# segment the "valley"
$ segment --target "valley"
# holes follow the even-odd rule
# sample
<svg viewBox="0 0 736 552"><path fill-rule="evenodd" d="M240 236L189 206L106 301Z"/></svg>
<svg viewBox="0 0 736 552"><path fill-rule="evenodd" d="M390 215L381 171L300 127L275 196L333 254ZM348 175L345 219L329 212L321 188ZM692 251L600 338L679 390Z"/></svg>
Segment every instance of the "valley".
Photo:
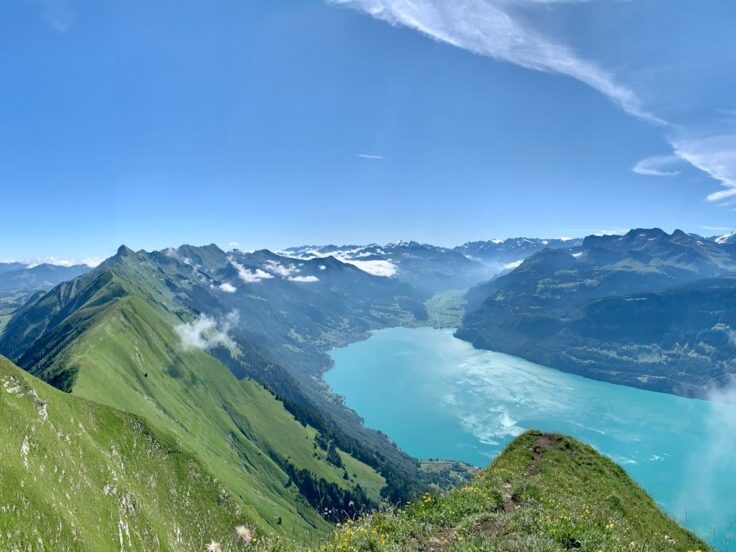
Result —
<svg viewBox="0 0 736 552"><path fill-rule="evenodd" d="M735 2L650 2L578 0L222 0L152 1L0 0L0 199L0 552L736 552L736 207Z"/></svg>
<svg viewBox="0 0 736 552"><path fill-rule="evenodd" d="M568 433L591 443L624 466L673 515L682 518L671 482L684 479L684 454L666 450L665 442L676 430L659 424L658 442L646 433L637 438L653 449L631 451L631 442L601 439L600 435L622 434L638 420L616 417L628 399L613 390L610 399L597 398L597 383L532 365L481 360L488 354L452 336L528 359L546 359L552 343L572 355L571 329L579 328L582 337L610 343L621 366L635 366L646 347L661 347L662 332L677 328L677 315L692 322L684 331L695 332L703 363L717 361L718 335L729 335L731 309L709 311L699 292L713 297L712 304L728 305L732 250L712 240L700 248L709 253L684 262L682 250L705 239L653 233L665 245L644 255L627 241L612 254L595 240L516 240L477 242L451 249L405 241L381 246L309 246L280 251L225 251L213 244L145 252L121 246L114 257L52 286L48 280L7 292L0 353L33 376L67 393L68 401L86 401L139 418L146 431L169 440L181 456L192 458L217 484L237 515L212 522L244 525L261 534L312 540L326 538L335 523L461 485L496 456L526 428ZM724 376L678 367L678 344L648 361L660 369L634 381L599 357L599 374L588 359L586 375L618 383L675 391L661 383L675 377L690 386L682 395L699 395L706 386L722 383ZM593 431L570 422L586 417L585 411L549 409L546 405L580 403L610 411L610 425ZM172 512L150 526L131 519L139 542L171 531ZM697 503L688 513L688 523L696 532L728 538L721 525L705 525ZM552 323L536 320L508 325L499 304L522 317L531 315L562 321L557 336ZM640 415L653 422L667 416L668 408L683 411L677 397L664 395L672 404ZM635 311L646 304L628 293L657 294L658 310ZM592 319L581 323L565 314L569 298ZM706 412L688 406L687 424L707 424ZM608 311L640 324L629 328L616 321L604 321ZM667 457L667 472L646 458ZM569 363L550 362L551 367L578 373ZM728 374L728 352L721 353L722 374ZM639 349L617 343L637 338ZM18 433L33 433L36 426L20 426ZM90 525L87 538L101 539ZM132 497L140 492L131 483L127 488ZM656 323L657 317L670 321L666 328ZM356 350L354 361L340 359ZM202 530L188 539L204 539ZM652 478L650 467L665 478ZM682 443L701 449L705 443ZM15 461L12 470L27 469Z"/></svg>

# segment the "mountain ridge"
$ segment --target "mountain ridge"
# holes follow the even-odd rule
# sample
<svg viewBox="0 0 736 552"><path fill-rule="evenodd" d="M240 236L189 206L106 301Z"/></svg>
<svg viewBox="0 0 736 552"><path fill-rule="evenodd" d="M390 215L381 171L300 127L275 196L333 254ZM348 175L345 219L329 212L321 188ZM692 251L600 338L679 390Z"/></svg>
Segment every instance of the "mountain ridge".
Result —
<svg viewBox="0 0 736 552"><path fill-rule="evenodd" d="M679 231L668 234L659 229L634 229L622 236L588 236L580 247L573 250L544 250L529 257L514 271L470 290L467 295L467 314L456 335L478 346L517 355L552 367L607 381L689 396L706 396L711 388L726 383L733 371L727 357L733 351L726 332L712 329L720 324L727 329L734 323L726 306L736 272L736 252L731 247ZM638 329L635 336L625 328ZM725 354L718 353L718 347L725 348ZM686 327L685 320L691 320L691 328Z"/></svg>
<svg viewBox="0 0 736 552"><path fill-rule="evenodd" d="M325 522L357 508L370 508L383 499L401 499L443 477L422 474L419 463L402 453L382 435L363 428L359 419L316 382L327 361L325 349L393 320L415 319L405 306L421 314L423 308L407 284L375 277L338 261L297 262L267 251L228 254L213 246L198 248L189 246L149 253L121 246L117 254L86 275L60 285L18 311L0 337L0 349L32 373L64 390L138 415L177 438L189 452L199 457L235 496L255 510L250 514L276 531L325 529ZM253 433L261 418L244 401L254 395L253 387L276 394L259 400L279 415L297 436L285 447L278 438L268 438L266 426ZM265 485L240 473L244 461L252 470L280 483ZM209 439L193 439L191 427L198 427ZM269 500L256 500L252 489ZM227 282L235 291L221 288Z"/></svg>

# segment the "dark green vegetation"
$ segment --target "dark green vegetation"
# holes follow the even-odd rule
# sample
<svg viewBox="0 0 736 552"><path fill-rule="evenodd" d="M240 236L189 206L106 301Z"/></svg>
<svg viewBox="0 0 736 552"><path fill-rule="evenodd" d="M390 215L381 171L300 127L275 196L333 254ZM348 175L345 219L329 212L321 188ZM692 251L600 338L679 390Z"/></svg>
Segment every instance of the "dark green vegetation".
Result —
<svg viewBox="0 0 736 552"><path fill-rule="evenodd" d="M361 550L438 552L443 551L513 551L522 552L579 550L590 551L704 551L710 549L705 543L667 517L647 494L632 481L621 468L589 447L565 436L528 432L515 440L489 468L480 472L472 482L445 494L425 496L403 510L376 514L347 524L337 530L328 542L315 548L321 552L348 552ZM293 544L284 542L264 541L259 549L269 551L294 550Z"/></svg>
<svg viewBox="0 0 736 552"><path fill-rule="evenodd" d="M0 351L28 371L62 390L140 416L154 429L173 438L221 483L254 526L284 534L318 534L328 529L328 522L374 508L381 501L399 502L446 480L398 450L383 434L365 429L356 414L346 409L321 381L321 373L330 366L326 349L363 337L371 329L427 319L421 296L404 282L373 276L333 259L303 262L266 252L225 254L215 246L182 248L152 253L134 252L124 247L94 271L60 285L18 309L0 338Z"/></svg>
<svg viewBox="0 0 736 552"><path fill-rule="evenodd" d="M670 234L655 230L633 230L624 236L588 237L578 250L545 250L531 257L511 273L473 289L467 295L467 315L457 335L477 346L516 355L556 368L607 381L689 396L702 396L712 387L724 385L736 371L732 360L736 355L736 278L736 246L678 232Z"/></svg>
<svg viewBox="0 0 736 552"><path fill-rule="evenodd" d="M0 550L7 550L203 550L210 540L234 541L235 527L245 521L241 508L193 456L181 450L173 439L149 427L138 417L60 392L0 358L0 531Z"/></svg>

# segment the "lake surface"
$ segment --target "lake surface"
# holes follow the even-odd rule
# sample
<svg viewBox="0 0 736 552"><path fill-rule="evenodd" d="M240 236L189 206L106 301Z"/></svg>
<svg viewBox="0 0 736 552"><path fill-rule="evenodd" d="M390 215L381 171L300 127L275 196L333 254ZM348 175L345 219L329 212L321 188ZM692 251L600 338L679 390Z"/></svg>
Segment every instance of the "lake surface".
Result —
<svg viewBox="0 0 736 552"><path fill-rule="evenodd" d="M570 434L590 444L625 468L671 515L722 550L736 550L736 533L731 525L736 521L736 405L689 399L600 382L565 373L504 354L474 349L471 345L453 337L453 330L393 328L374 332L371 338L331 352L335 365L324 378L365 421L367 426L385 432L406 452L420 458L452 458L485 467L514 437L529 427Z"/></svg>

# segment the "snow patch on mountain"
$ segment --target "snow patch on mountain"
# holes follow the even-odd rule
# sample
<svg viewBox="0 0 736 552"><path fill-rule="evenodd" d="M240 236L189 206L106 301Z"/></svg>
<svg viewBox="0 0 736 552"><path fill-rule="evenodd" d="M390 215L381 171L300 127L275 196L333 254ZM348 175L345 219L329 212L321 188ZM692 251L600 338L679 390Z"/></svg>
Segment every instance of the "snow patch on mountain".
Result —
<svg viewBox="0 0 736 552"><path fill-rule="evenodd" d="M303 260L309 260L332 257L343 263L351 265L371 275L382 277L394 277L399 267L391 259L381 258L369 258L385 256L385 249L370 244L369 246L348 246L340 248L327 246L321 247L312 247L308 246L295 248L280 252L279 254ZM319 269L324 270L323 265Z"/></svg>
<svg viewBox="0 0 736 552"><path fill-rule="evenodd" d="M723 245L736 242L736 231L732 231L728 233L717 237L713 240L720 245Z"/></svg>

